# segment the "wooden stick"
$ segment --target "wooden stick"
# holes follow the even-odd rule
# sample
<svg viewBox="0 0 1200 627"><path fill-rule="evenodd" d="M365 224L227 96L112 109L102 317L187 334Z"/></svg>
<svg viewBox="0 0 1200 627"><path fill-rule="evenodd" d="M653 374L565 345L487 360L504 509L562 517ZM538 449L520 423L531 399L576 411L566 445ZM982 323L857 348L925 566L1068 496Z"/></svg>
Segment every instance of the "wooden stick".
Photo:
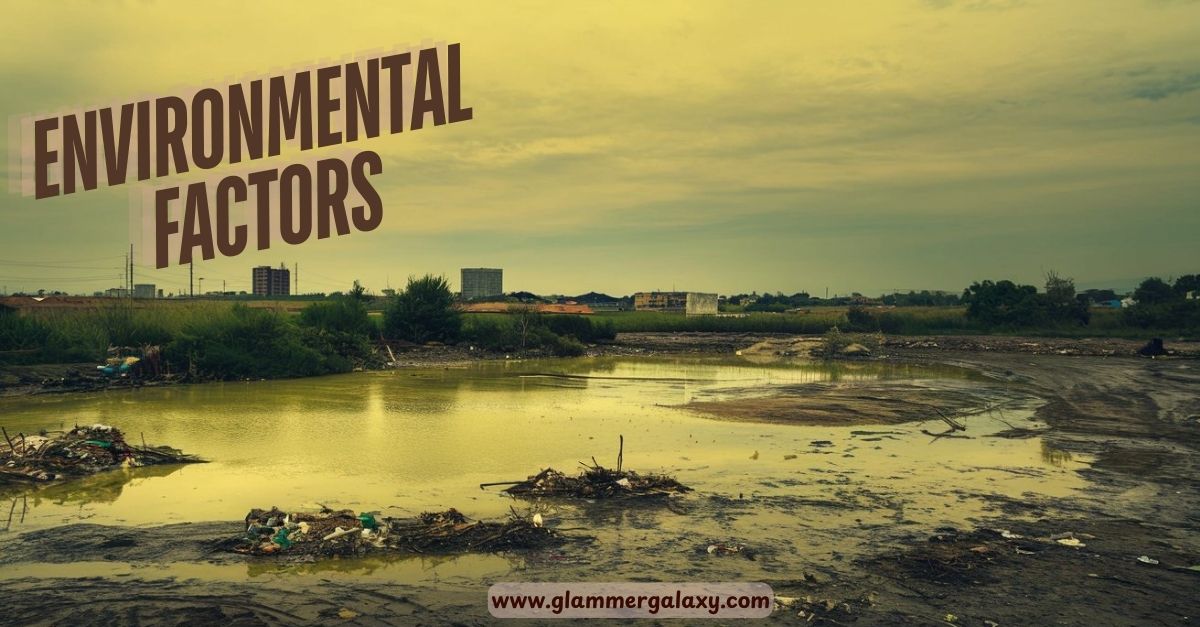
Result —
<svg viewBox="0 0 1200 627"><path fill-rule="evenodd" d="M619 452L617 458L617 471L621 472L623 464L623 435L619 435Z"/></svg>
<svg viewBox="0 0 1200 627"><path fill-rule="evenodd" d="M507 481L495 482L483 483L479 484L481 491L487 487L499 486L504 485L517 485L525 482L525 480L520 480L518 481Z"/></svg>
<svg viewBox="0 0 1200 627"><path fill-rule="evenodd" d="M9 437L6 430L2 427L0 427L0 431L2 431L5 439L9 445L10 449L14 455L16 454L14 445L13 445L12 441Z"/></svg>
<svg viewBox="0 0 1200 627"><path fill-rule="evenodd" d="M966 427L945 414L937 407L932 407L948 425L955 431L965 431Z"/></svg>
<svg viewBox="0 0 1200 627"><path fill-rule="evenodd" d="M140 432L142 444L143 446L143 452L144 452L148 449L144 436L144 432Z"/></svg>

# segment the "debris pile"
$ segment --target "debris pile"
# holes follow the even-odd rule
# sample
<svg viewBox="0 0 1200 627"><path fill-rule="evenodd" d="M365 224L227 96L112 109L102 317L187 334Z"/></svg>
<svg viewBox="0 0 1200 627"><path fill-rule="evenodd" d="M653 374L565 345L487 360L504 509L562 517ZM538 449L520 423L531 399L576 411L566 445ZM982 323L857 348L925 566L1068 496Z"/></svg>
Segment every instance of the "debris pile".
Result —
<svg viewBox="0 0 1200 627"><path fill-rule="evenodd" d="M48 482L88 475L123 466L139 466L169 464L200 463L205 461L167 446L130 446L121 431L111 426L96 424L82 427L78 426L63 434L56 436L18 434L13 438L4 430L5 444L0 445L0 485L18 482Z"/></svg>
<svg viewBox="0 0 1200 627"><path fill-rule="evenodd" d="M690 492L691 488L680 483L670 476L661 474L651 474L641 475L633 471L623 470L624 437L620 435L616 470L602 467L593 456L591 465L580 462L584 469L579 475L569 476L552 468L547 468L524 480L487 483L480 484L481 489L491 486L509 486L504 491L511 495L525 497L547 497L593 499L650 498L666 497Z"/></svg>
<svg viewBox="0 0 1200 627"><path fill-rule="evenodd" d="M472 521L453 508L443 512L424 513L414 518L384 518L372 513L355 514L352 510L334 510L326 508L316 513L287 513L273 507L269 510L253 509L245 518L246 530L243 536L226 547L233 551L245 554L329 557L359 555L376 552L436 554L440 553L489 552L540 548L560 544L563 540L557 533L540 525L538 520L527 520L514 513L510 519L503 522Z"/></svg>
<svg viewBox="0 0 1200 627"><path fill-rule="evenodd" d="M579 475L569 476L552 468L547 468L523 481L515 482L504 491L510 494L525 497L548 497L598 499L621 498L649 498L664 497L686 493L692 490L667 475L651 474L641 475L633 471L613 470L596 464L585 468Z"/></svg>

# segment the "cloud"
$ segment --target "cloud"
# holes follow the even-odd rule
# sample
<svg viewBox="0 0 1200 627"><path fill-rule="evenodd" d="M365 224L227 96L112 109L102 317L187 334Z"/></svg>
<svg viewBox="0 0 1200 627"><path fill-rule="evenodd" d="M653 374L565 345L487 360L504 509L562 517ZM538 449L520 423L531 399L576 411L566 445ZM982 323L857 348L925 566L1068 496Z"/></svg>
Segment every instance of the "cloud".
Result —
<svg viewBox="0 0 1200 627"><path fill-rule="evenodd" d="M1131 94L1135 98L1153 101L1157 101L1190 93L1200 89L1200 72L1188 73L1176 72L1169 76L1144 82L1132 89Z"/></svg>

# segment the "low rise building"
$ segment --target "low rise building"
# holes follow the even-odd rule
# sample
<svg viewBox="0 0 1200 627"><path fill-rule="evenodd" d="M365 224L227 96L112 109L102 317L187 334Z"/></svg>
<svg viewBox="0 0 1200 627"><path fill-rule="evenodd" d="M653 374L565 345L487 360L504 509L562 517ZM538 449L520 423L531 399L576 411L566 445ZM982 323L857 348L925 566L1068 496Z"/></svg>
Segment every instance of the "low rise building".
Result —
<svg viewBox="0 0 1200 627"><path fill-rule="evenodd" d="M680 312L689 315L714 315L718 313L718 295L714 293L684 292L640 292L634 294L634 309L638 311Z"/></svg>

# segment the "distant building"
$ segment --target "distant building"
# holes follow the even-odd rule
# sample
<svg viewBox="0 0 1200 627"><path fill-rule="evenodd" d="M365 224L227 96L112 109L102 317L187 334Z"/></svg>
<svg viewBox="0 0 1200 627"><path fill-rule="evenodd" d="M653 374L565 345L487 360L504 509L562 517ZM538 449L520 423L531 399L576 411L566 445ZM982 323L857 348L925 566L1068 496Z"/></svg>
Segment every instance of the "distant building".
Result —
<svg viewBox="0 0 1200 627"><path fill-rule="evenodd" d="M290 294L290 272L282 263L279 268L273 268L269 266L260 266L252 269L252 278L253 294L257 296L286 296Z"/></svg>
<svg viewBox="0 0 1200 627"><path fill-rule="evenodd" d="M141 298L150 299L155 298L158 294L155 284L134 284L133 293L134 298Z"/></svg>
<svg viewBox="0 0 1200 627"><path fill-rule="evenodd" d="M104 296L111 298L127 298L129 294L128 289L124 288L110 288L104 291Z"/></svg>
<svg viewBox="0 0 1200 627"><path fill-rule="evenodd" d="M495 296L503 295L503 270L494 268L461 268L461 297L466 301Z"/></svg>
<svg viewBox="0 0 1200 627"><path fill-rule="evenodd" d="M640 292L634 294L634 309L638 311L682 312L688 315L714 315L718 313L718 295L711 293L683 292Z"/></svg>

